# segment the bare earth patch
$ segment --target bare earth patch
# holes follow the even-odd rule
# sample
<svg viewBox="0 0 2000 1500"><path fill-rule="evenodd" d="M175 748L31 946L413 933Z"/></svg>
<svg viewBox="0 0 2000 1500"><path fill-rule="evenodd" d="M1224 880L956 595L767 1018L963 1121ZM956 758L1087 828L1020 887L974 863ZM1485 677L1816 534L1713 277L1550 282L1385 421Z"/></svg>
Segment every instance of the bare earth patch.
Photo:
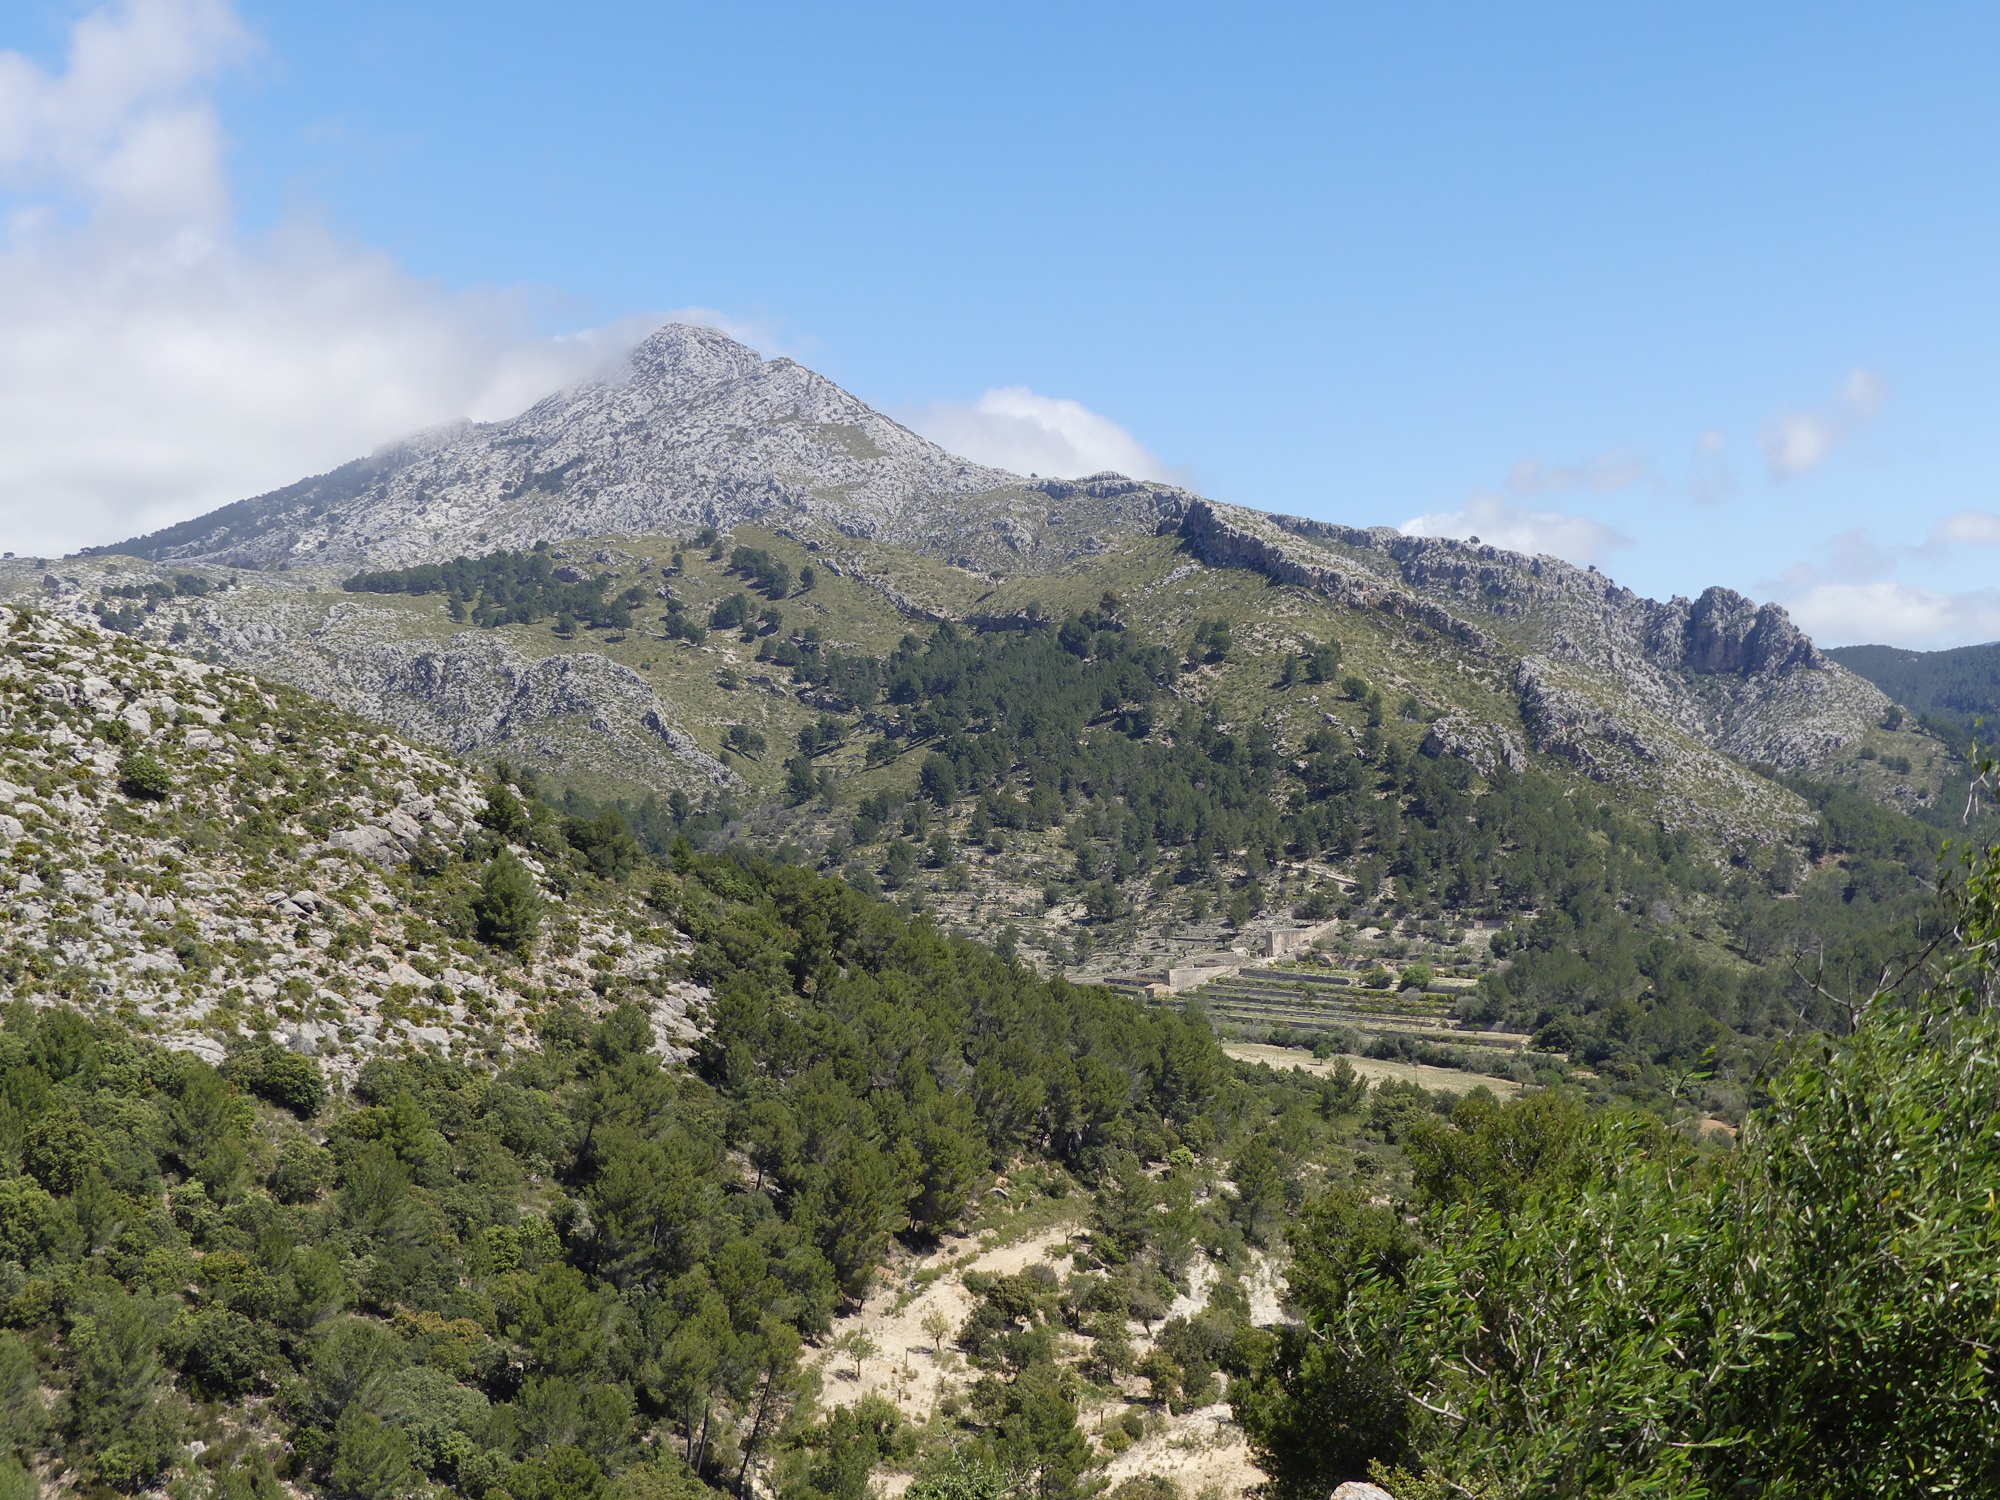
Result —
<svg viewBox="0 0 2000 1500"><path fill-rule="evenodd" d="M924 1422L947 1388L963 1388L969 1378L963 1358L952 1351L951 1342L972 1311L973 1300L960 1279L965 1269L1000 1274L1015 1273L1047 1258L1050 1250L1067 1245L1080 1221L1067 1221L987 1251L976 1236L955 1236L944 1239L933 1253L896 1264L857 1313L835 1320L835 1342L856 1331L871 1342L875 1350L860 1362L858 1378L853 1357L829 1346L815 1358L823 1376L822 1402L829 1407L851 1405L872 1392L892 1401L913 1421ZM951 1324L941 1352L923 1327L925 1317L940 1311ZM926 1272L940 1273L923 1285Z"/></svg>
<svg viewBox="0 0 2000 1500"><path fill-rule="evenodd" d="M1038 1227L1015 1238L1002 1232L946 1238L932 1253L894 1263L858 1311L836 1321L834 1338L813 1358L822 1375L821 1401L826 1407L849 1406L871 1393L893 1402L911 1422L925 1423L945 1395L964 1392L975 1375L951 1342L972 1311L974 1300L962 1284L964 1271L1011 1274L1045 1261L1064 1267L1071 1239L1082 1229L1082 1202L1077 1217ZM1095 1440L1133 1404L1153 1413L1158 1428L1104 1464L1100 1472L1111 1485L1140 1474L1173 1477L1187 1500L1205 1495L1232 1500L1265 1480L1224 1402L1170 1417L1142 1399L1145 1382L1132 1376L1123 1383L1127 1399L1091 1399L1079 1413L1079 1425ZM1262 1258L1246 1280L1255 1319L1275 1322L1281 1315L1282 1276ZM1190 1290L1176 1300L1172 1311L1185 1315L1200 1310L1215 1279L1214 1269L1199 1260L1192 1269ZM910 1484L909 1474L877 1474L873 1488L878 1500L896 1500ZM874 1347L857 1364L850 1353L832 1346L857 1332ZM940 1350L923 1323L931 1314L943 1314L951 1329ZM1141 1355L1152 1347L1142 1326L1128 1325L1135 1349Z"/></svg>
<svg viewBox="0 0 2000 1500"><path fill-rule="evenodd" d="M1427 1065L1349 1056L1345 1059L1357 1074L1370 1082L1393 1081L1418 1083L1426 1089L1465 1093L1482 1083L1503 1099L1521 1092L1521 1085L1512 1080ZM1275 1069L1294 1068L1322 1077L1333 1073L1338 1059L1317 1059L1307 1050L1252 1043L1225 1043L1222 1050L1234 1060L1265 1063Z"/></svg>

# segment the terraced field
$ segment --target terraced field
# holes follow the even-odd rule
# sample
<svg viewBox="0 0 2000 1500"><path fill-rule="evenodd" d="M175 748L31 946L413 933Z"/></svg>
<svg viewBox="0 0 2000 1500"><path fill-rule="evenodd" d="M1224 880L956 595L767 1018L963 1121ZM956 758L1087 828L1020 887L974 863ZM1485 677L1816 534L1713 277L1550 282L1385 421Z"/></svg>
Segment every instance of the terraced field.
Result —
<svg viewBox="0 0 2000 1500"><path fill-rule="evenodd" d="M1421 992L1376 990L1363 986L1360 974L1285 969L1254 969L1231 974L1163 999L1161 1003L1199 1003L1217 1023L1232 1023L1254 1033L1282 1026L1300 1032L1350 1030L1370 1036L1401 1035L1432 1042L1524 1049L1528 1039L1519 1034L1461 1030L1453 1025L1453 1008L1463 988L1435 985ZM1150 997L1145 983L1136 977L1109 980L1113 986L1143 999Z"/></svg>

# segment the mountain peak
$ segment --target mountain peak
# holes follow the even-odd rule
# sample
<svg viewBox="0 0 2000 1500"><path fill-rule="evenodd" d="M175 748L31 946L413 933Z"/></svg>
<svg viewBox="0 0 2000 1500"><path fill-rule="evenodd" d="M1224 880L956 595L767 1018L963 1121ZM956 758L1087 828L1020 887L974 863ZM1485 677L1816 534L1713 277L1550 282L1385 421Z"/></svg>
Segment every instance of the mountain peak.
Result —
<svg viewBox="0 0 2000 1500"><path fill-rule="evenodd" d="M628 363L632 382L651 388L676 392L710 387L757 374L766 362L752 349L711 327L672 321L655 330L633 349Z"/></svg>
<svg viewBox="0 0 2000 1500"><path fill-rule="evenodd" d="M399 566L510 547L614 534L660 534L759 520L778 512L848 535L889 539L976 560L999 549L1034 550L1041 534L1014 512L1027 497L1022 477L968 462L901 426L819 374L784 358L769 360L719 330L669 322L634 347L623 376L555 392L510 421L439 428L329 472L152 534L90 551L253 568Z"/></svg>

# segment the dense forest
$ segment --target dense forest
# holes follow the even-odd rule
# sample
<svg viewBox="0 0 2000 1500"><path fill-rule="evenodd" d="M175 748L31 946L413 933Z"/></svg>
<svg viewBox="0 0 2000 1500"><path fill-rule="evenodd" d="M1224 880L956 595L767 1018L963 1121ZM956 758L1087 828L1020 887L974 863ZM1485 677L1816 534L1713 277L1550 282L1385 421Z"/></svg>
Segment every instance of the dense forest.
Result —
<svg viewBox="0 0 2000 1500"><path fill-rule="evenodd" d="M712 989L708 1033L688 1068L662 1065L641 999L606 983L598 1015L559 1001L541 1013L538 1051L467 1061L381 1056L331 1095L311 1064L257 1036L241 1037L218 1068L72 1010L15 1004L0 1014L0 1495L30 1495L53 1460L83 1482L129 1492L173 1472L189 1496L277 1496L285 1479L346 1500L412 1495L428 1484L485 1500L771 1492L786 1500L862 1500L878 1464L914 1471L918 1500L1082 1500L1128 1429L1085 1433L1077 1414L1090 1391L1177 1412L1227 1396L1282 1496L1375 1472L1404 1500L1449 1496L1985 1493L1996 1481L1994 1159L2000 885L1993 854L1957 874L1915 999L1882 995L1834 1030L1783 1047L1733 1151L1674 1097L1645 1114L1596 1109L1562 1088L1500 1101L1228 1064L1201 1019L1049 979L799 866L678 845L656 866L609 820L567 820L497 784L489 794L486 903L507 837L581 899L601 880L637 888L687 939L686 972ZM806 1358L889 1258L960 1224L1000 1179L1023 1201L1083 1195L1088 1223L1068 1263L966 1279L974 1310L948 1337L975 1372L968 1393L919 1422L879 1396L822 1406ZM1254 1325L1242 1285L1253 1252L1287 1250L1295 1322ZM539 939L532 914L481 928L499 948ZM1200 1264L1210 1287L1197 1313L1168 1315Z"/></svg>
<svg viewBox="0 0 2000 1500"><path fill-rule="evenodd" d="M475 559L462 557L448 563L360 573L345 580L342 588L351 593L445 595L451 619L489 628L510 624L533 624L553 617L559 634L571 633L579 626L620 631L633 625L633 610L645 601L646 591L634 585L613 595L609 574L589 576L555 558L544 545L527 552L499 551Z"/></svg>
<svg viewBox="0 0 2000 1500"><path fill-rule="evenodd" d="M837 805L823 758L855 742L906 789L871 791L831 850L747 849L725 803L549 804L529 775L502 766L457 842L420 841L394 875L401 925L517 966L615 896L671 959L662 974L622 977L609 949L575 999L527 986L534 1045L377 1053L344 1085L266 1033L235 1033L218 1065L43 994L0 1007L0 1500L54 1483L101 1496L165 1484L189 1500L269 1500L291 1485L341 1500L451 1493L487 1500L865 1499L885 1467L910 1475L911 1500L1089 1500L1110 1461L1165 1421L1227 1401L1284 1500L1374 1474L1402 1500L1470 1496L1987 1493L1995 1487L1996 1169L2000 855L1937 866L1936 829L1839 790L1792 778L1816 820L1803 849L1704 850L1551 779L1422 755L1423 704L1389 704L1326 643L1277 666L1272 690L1337 682L1344 712L1287 745L1170 692L1238 648L1220 620L1171 647L1120 628L1118 605L984 633L943 626L880 657L840 657L763 613L796 586L747 557L732 561L765 601L742 620L825 705L790 757L795 801ZM1305 898L1383 921L1510 917L1465 1019L1529 1028L1616 1087L1531 1089L1513 1100L1363 1079L1343 1060L1319 1077L1230 1062L1198 1008L1149 1007L1036 970L878 897L907 867L1031 832L1060 835L1092 924L1112 923L1135 880L1250 917L1305 855L1352 873ZM847 1318L882 1280L964 1228L1043 1211L1072 1228L1058 1256L962 1280L971 1312L931 1334L971 1378L928 1413L824 1389L832 1349L864 1358ZM663 1061L651 1005L677 980L706 987L695 1051ZM127 754L115 780L130 815L161 800L165 767ZM272 698L268 771L310 736ZM1252 1316L1252 1281L1279 1263L1289 1286L1278 1315ZM1732 1080L1741 1135L1713 1128L1714 1085ZM1114 1500L1176 1500L1166 1481L1138 1477Z"/></svg>
<svg viewBox="0 0 2000 1500"><path fill-rule="evenodd" d="M1828 655L1878 686L1893 699L1925 718L1955 727L1962 735L1971 733L1983 720L1989 726L2000 717L2000 642L1920 653L1876 644L1829 649ZM1991 745L1991 733L1980 733L1981 742Z"/></svg>
<svg viewBox="0 0 2000 1500"><path fill-rule="evenodd" d="M640 858L615 820L564 820L496 784L484 843L466 850L478 932L500 951L548 937L507 839L581 901L598 881L634 885L687 939L686 973L713 991L706 1038L690 1069L663 1067L642 1000L607 981L598 1018L565 1001L543 1010L537 1051L466 1061L381 1055L332 1098L313 1064L259 1036L240 1037L220 1067L156 1046L115 1021L15 1002L0 1024L0 1420L6 1424L0 1495L29 1494L52 1458L84 1482L126 1492L158 1481L201 1438L198 1495L275 1496L284 1477L354 1500L414 1493L426 1482L489 1500L742 1491L766 1463L787 1496L861 1500L872 1455L856 1470L850 1412L815 1421L801 1353L867 1286L893 1240L920 1244L961 1223L977 1191L1005 1171L1057 1193L1113 1186L1104 1262L1073 1279L1091 1317L1161 1308L1173 1293L1159 1265L1183 1272L1199 1231L1184 1186L1164 1197L1138 1163L1196 1159L1253 1138L1278 1111L1306 1112L1278 1150L1260 1146L1235 1245L1266 1236L1326 1127L1301 1085L1243 1086L1202 1022L1038 975L802 868L678 847L664 868ZM1051 1359L989 1338L979 1349L994 1371L938 1460L990 1476L1035 1472L1040 1495L1074 1495L1088 1455ZM447 893L466 884L456 858L414 874ZM1040 1315L989 1287L1016 1332ZM870 1442L915 1442L877 1421Z"/></svg>

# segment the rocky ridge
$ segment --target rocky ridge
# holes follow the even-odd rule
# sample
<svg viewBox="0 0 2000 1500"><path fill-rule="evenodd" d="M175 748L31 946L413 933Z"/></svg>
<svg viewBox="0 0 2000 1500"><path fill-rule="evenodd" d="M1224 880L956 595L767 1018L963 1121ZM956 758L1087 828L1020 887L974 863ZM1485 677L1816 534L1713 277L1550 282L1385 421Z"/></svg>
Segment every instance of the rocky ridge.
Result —
<svg viewBox="0 0 2000 1500"><path fill-rule="evenodd" d="M637 779L661 786L731 786L740 780L673 721L673 710L637 672L596 652L578 650L533 660L490 632L460 631L442 640L396 639L390 613L343 596L303 635L251 634L239 612L215 609L206 634L230 660L323 694L350 712L393 726L400 732L459 754L496 751L538 761L563 757L574 740L587 739L594 755L613 757Z"/></svg>
<svg viewBox="0 0 2000 1500"><path fill-rule="evenodd" d="M1390 528L1357 529L1196 501L1179 524L1192 550L1210 565L1250 567L1277 581L1325 594L1347 606L1396 616L1452 640L1470 656L1508 664L1532 748L1568 760L1594 778L1652 782L1684 810L1772 801L1766 784L1744 762L1797 770L1816 768L1879 722L1890 704L1878 688L1823 655L1775 603L1759 606L1730 590L1712 587L1696 599L1648 600L1596 573L1547 556L1529 557L1475 542L1407 536ZM1446 728L1433 741L1433 753L1456 753L1467 732ZM1496 751L1482 747L1470 757L1488 761ZM1473 737L1486 746L1497 730Z"/></svg>
<svg viewBox="0 0 2000 1500"><path fill-rule="evenodd" d="M552 886L543 892L562 937L522 962L440 929L433 921L440 885L423 886L409 867L413 859L444 873L473 853L486 794L462 767L274 686L42 612L0 606L0 906L7 918L0 967L13 994L106 1007L171 1045L220 1060L228 1037L267 1030L338 1077L384 1048L503 1054L531 1043L530 1021L541 1006L567 996L595 1005L608 980L650 992L662 1047L689 1042L699 992L670 978L680 940L656 926L635 902L566 903ZM517 853L539 879L543 873L531 850ZM135 789L149 761L159 780Z"/></svg>
<svg viewBox="0 0 2000 1500"><path fill-rule="evenodd" d="M499 754L534 764L564 764L580 756L614 760L633 779L664 788L700 789L738 785L739 779L680 725L678 711L633 669L587 649L531 659L503 636L475 630L412 635L409 617L366 595L347 595L293 575L245 572L224 590L174 601L170 618L192 647L238 668L291 684L333 705L458 755ZM165 574L106 571L104 564L90 558L41 578L38 603L87 626L101 586L114 580L156 581Z"/></svg>

